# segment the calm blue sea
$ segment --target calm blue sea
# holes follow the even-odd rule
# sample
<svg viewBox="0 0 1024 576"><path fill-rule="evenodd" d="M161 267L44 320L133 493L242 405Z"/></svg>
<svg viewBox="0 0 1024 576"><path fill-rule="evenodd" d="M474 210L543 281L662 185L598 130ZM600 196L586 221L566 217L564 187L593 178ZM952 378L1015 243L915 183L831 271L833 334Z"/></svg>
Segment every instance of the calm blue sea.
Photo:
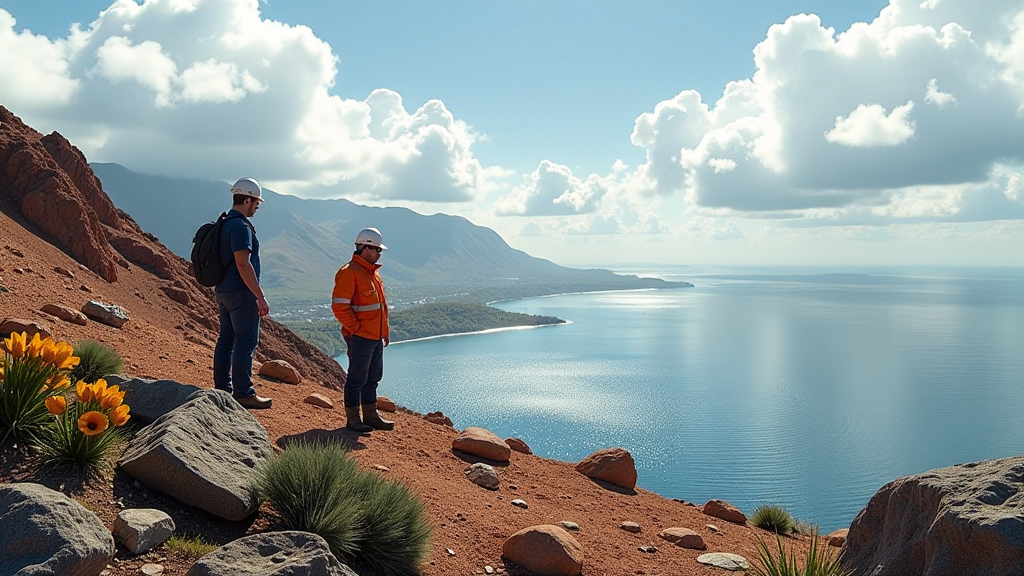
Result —
<svg viewBox="0 0 1024 576"><path fill-rule="evenodd" d="M564 317L569 325L422 340L389 346L385 354L385 378L379 392L418 412L441 410L460 428L480 425L503 437L521 437L541 456L574 462L604 447L626 447L636 460L641 488L700 504L711 498L726 499L746 512L763 503L782 505L800 520L819 525L824 532L847 526L880 486L898 477L963 462L1024 454L1024 269L930 270L863 270L651 268L619 271L693 282L695 288L575 294L496 303L503 310Z"/></svg>

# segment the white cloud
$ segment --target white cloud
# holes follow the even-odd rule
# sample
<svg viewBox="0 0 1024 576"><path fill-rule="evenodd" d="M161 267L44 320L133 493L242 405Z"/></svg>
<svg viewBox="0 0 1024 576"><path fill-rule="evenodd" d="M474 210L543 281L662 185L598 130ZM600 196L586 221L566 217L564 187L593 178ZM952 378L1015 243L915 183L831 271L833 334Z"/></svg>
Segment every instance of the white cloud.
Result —
<svg viewBox="0 0 1024 576"><path fill-rule="evenodd" d="M951 193L968 185L993 188L993 167L998 164L1018 176L1024 169L1024 5L1008 0L921 2L917 0L893 0L872 23L858 23L840 34L822 26L816 15L797 15L772 28L754 51L756 70L752 78L733 81L714 105L703 104L698 93L686 90L637 118L631 141L646 150L646 162L637 168L629 185L634 195L680 196L694 207L729 209L737 213L802 216L815 209L837 210L882 208L907 196L909 190L949 188L940 196L918 197L918 203L934 203L931 214L938 219L969 208L966 196ZM999 211L979 211L997 219Z"/></svg>
<svg viewBox="0 0 1024 576"><path fill-rule="evenodd" d="M483 167L471 151L478 137L466 123L453 117L441 101L430 101L409 112L397 93L378 89L363 101L341 98L330 93L337 76L337 55L308 28L262 19L255 0L148 0L143 3L115 2L86 28L75 27L67 40L13 33L15 21L0 9L0 101L40 130L56 129L81 147L91 161L115 161L144 173L232 180L239 174L259 174L261 181L277 189L305 195L346 196L357 201L467 202L491 191L509 174L501 168ZM561 201L578 210L586 199L567 197Z"/></svg>
<svg viewBox="0 0 1024 576"><path fill-rule="evenodd" d="M500 215L547 216L590 213L596 209L598 203L608 190L603 180L595 175L591 175L586 181L582 181L574 176L568 167L544 160L534 172L525 176L523 184L495 202L495 212Z"/></svg>

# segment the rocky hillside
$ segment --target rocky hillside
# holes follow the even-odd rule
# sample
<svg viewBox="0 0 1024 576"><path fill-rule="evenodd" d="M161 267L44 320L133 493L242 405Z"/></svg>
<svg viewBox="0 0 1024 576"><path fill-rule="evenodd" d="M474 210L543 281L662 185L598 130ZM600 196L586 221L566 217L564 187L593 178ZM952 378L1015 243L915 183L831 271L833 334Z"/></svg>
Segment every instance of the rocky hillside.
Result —
<svg viewBox="0 0 1024 576"><path fill-rule="evenodd" d="M200 286L189 274L189 263L164 246L109 200L83 154L57 132L43 136L6 109L0 106L0 227L4 251L19 258L0 272L1 284L12 285L11 275L18 277L18 290L0 290L0 310L6 315L53 324L54 318L38 310L47 303L79 310L89 299L123 307L133 319L116 336L94 322L68 333L59 323L54 326L54 336L107 341L112 338L130 342L128 356L139 346L154 346L154 342L131 340L133 332L152 322L169 346L161 351L169 362L209 363L218 328L216 303L211 289ZM330 387L344 383L344 372L338 364L280 324L264 319L256 360L282 359L297 367L304 377ZM37 287L54 274L60 277L61 292L44 296Z"/></svg>

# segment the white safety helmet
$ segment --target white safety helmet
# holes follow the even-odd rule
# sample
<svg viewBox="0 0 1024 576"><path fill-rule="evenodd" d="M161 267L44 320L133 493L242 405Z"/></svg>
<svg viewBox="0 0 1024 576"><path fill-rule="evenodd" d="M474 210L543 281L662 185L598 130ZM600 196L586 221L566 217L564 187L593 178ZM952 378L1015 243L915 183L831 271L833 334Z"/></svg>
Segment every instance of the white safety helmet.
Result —
<svg viewBox="0 0 1024 576"><path fill-rule="evenodd" d="M261 187L256 179L247 177L237 180L231 189L231 195L241 195L255 198L261 202L263 201L261 194Z"/></svg>
<svg viewBox="0 0 1024 576"><path fill-rule="evenodd" d="M355 246L362 245L366 245L388 249L382 242L382 237L380 232L375 228L365 228L358 233L354 242Z"/></svg>

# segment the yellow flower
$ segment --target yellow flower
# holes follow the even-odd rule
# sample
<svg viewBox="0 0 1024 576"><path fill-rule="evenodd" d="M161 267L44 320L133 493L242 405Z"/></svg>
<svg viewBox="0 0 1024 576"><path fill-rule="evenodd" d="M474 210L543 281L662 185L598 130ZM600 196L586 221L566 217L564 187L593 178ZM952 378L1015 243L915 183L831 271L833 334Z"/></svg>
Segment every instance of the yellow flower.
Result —
<svg viewBox="0 0 1024 576"><path fill-rule="evenodd" d="M122 404L125 393L124 391L120 391L117 385L109 387L99 401L104 409L109 409L114 408Z"/></svg>
<svg viewBox="0 0 1024 576"><path fill-rule="evenodd" d="M4 381L4 364L0 361L0 381ZM0 360L2 360L2 358L0 358Z"/></svg>
<svg viewBox="0 0 1024 576"><path fill-rule="evenodd" d="M62 415L66 409L66 399L62 396L53 396L45 399L45 404L50 414L56 416Z"/></svg>
<svg viewBox="0 0 1024 576"><path fill-rule="evenodd" d="M9 338L3 340L6 349L14 359L19 359L25 354L27 332L23 332L19 334L15 333L10 334Z"/></svg>
<svg viewBox="0 0 1024 576"><path fill-rule="evenodd" d="M121 426L125 424L130 417L129 412L129 405L123 404L118 406L114 409L114 413L112 418L114 426Z"/></svg>
<svg viewBox="0 0 1024 576"><path fill-rule="evenodd" d="M72 368L78 365L79 359L73 356L74 351L73 346L65 342L61 342L57 343L50 340L48 346L44 347L42 354L44 361L60 369L67 369Z"/></svg>
<svg viewBox="0 0 1024 576"><path fill-rule="evenodd" d="M93 397L92 393L93 391L92 386L88 384L83 380L80 380L76 386L76 395L79 401L84 402L90 401Z"/></svg>
<svg viewBox="0 0 1024 576"><path fill-rule="evenodd" d="M26 345L26 352L25 356L30 359L39 357L45 344L43 343L50 339L41 340L38 331Z"/></svg>
<svg viewBox="0 0 1024 576"><path fill-rule="evenodd" d="M82 433L88 436L94 436L102 433L107 429L109 422L107 416L100 412L94 411L89 411L82 415L77 422L78 428Z"/></svg>

